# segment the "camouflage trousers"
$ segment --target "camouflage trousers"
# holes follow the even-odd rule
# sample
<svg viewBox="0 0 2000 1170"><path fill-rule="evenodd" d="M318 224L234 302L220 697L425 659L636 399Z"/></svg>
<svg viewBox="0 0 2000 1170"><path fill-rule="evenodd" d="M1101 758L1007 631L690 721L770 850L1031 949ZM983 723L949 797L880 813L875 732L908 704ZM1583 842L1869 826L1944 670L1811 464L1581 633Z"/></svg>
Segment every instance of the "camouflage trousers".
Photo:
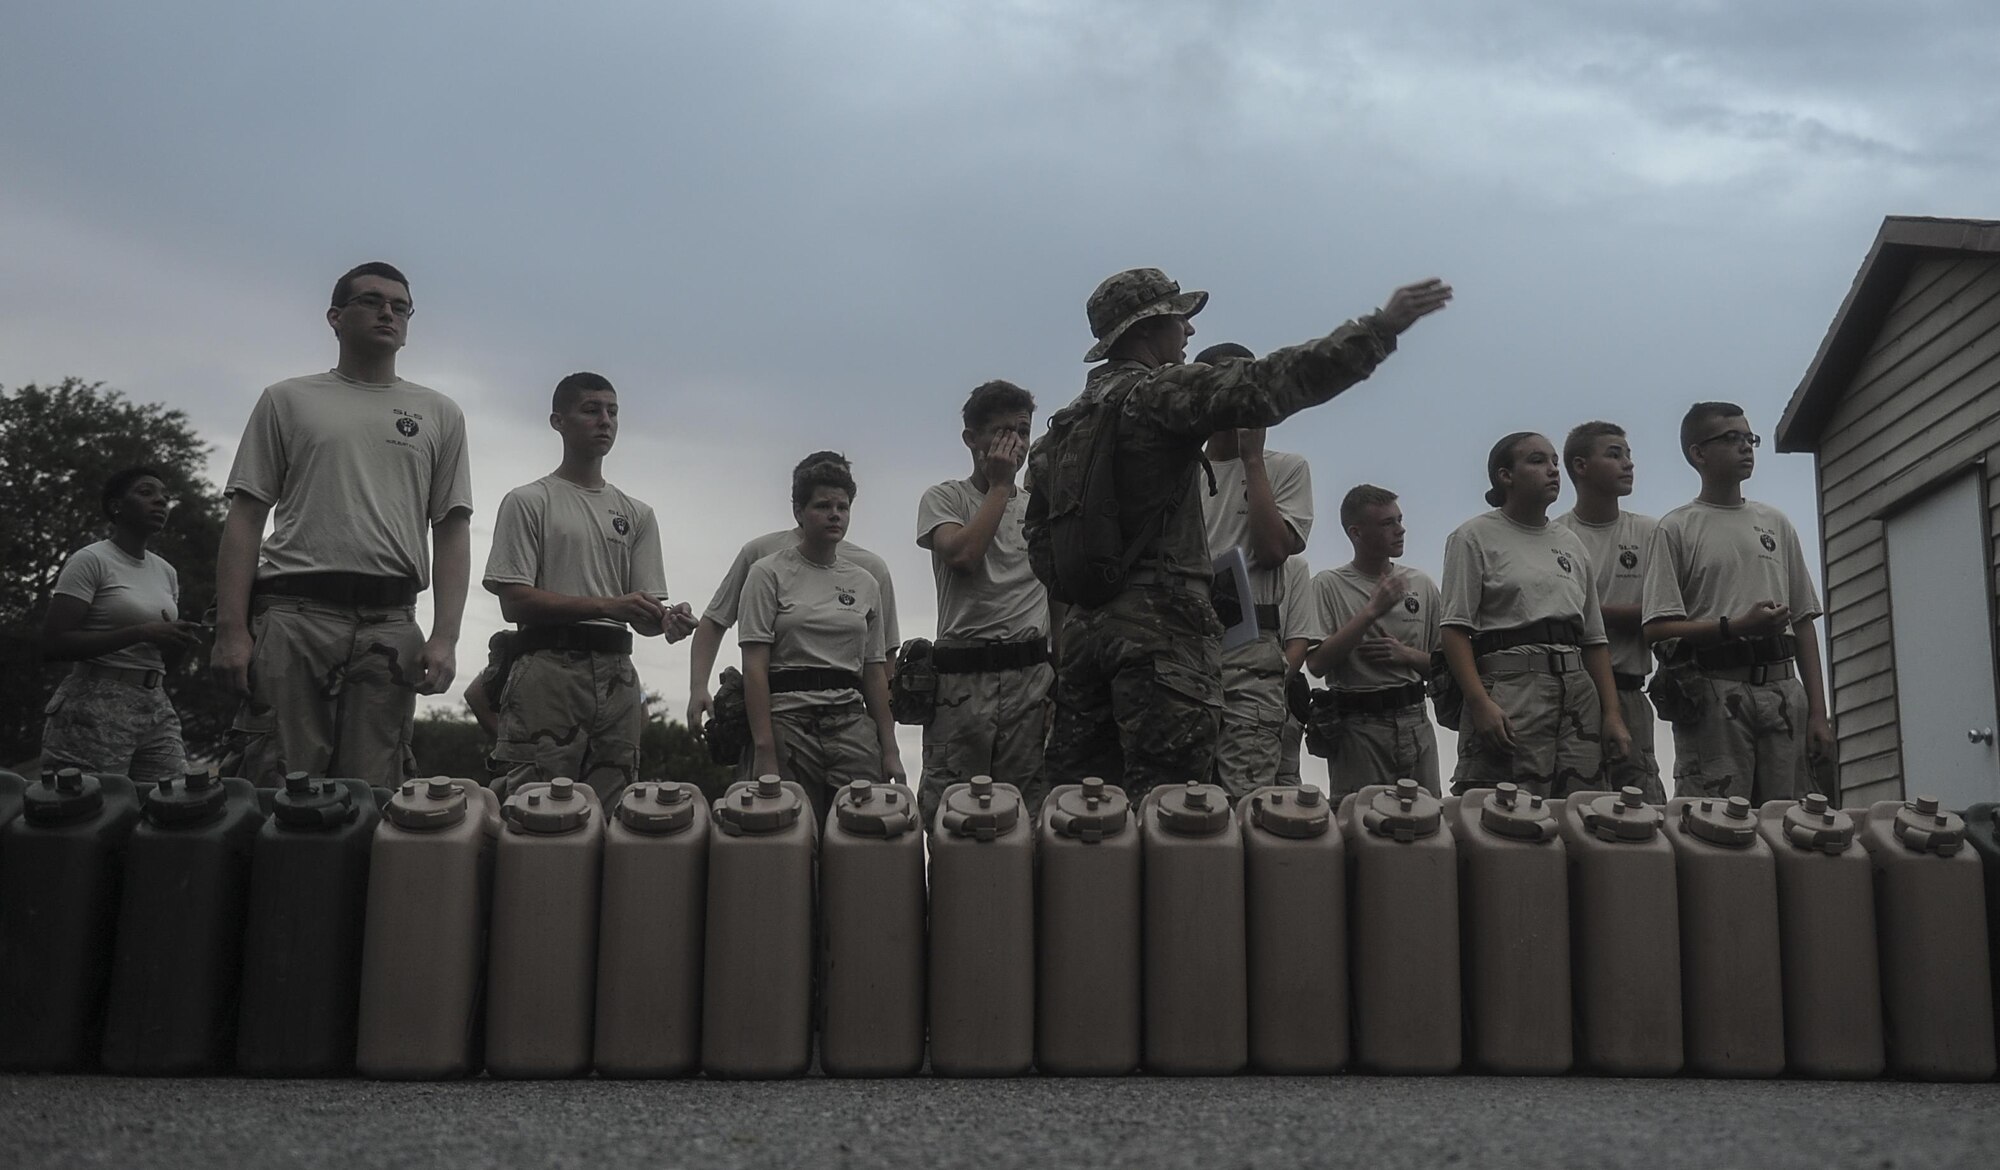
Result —
<svg viewBox="0 0 2000 1170"><path fill-rule="evenodd" d="M629 654L557 649L541 649L522 654L512 665L495 704L499 718L498 733L490 755L494 791L503 800L520 784L566 777L590 786L607 809L626 785L637 779L640 760L640 738L644 723L643 693Z"/></svg>
<svg viewBox="0 0 2000 1170"><path fill-rule="evenodd" d="M939 674L934 717L923 729L922 774L917 796L924 825L930 826L947 787L983 774L1018 787L1032 814L1038 811L1047 790L1043 778L1046 723L1045 706L1055 671L1044 663L1020 669Z"/></svg>
<svg viewBox="0 0 2000 1170"><path fill-rule="evenodd" d="M1598 693L1589 675L1579 665L1558 674L1539 668L1540 654L1527 659L1537 667L1511 666L1505 651L1480 660L1480 676L1487 692L1508 717L1515 746L1511 752L1485 749L1468 713L1458 736L1459 760L1452 787L1455 794L1509 780L1538 795L1556 797L1603 788L1602 717Z"/></svg>
<svg viewBox="0 0 2000 1170"><path fill-rule="evenodd" d="M882 746L877 727L861 701L836 704L809 706L771 712L771 720L780 778L799 784L811 799L815 819L822 833L835 793L857 780L884 781ZM746 768L754 767L754 748L745 751Z"/></svg>
<svg viewBox="0 0 2000 1170"><path fill-rule="evenodd" d="M1276 780L1278 784L1297 785L1302 783L1300 764L1304 726L1292 715L1288 708L1280 738L1281 746L1280 762Z"/></svg>
<svg viewBox="0 0 2000 1170"><path fill-rule="evenodd" d="M88 676L80 670L63 678L46 707L41 756L43 767L76 767L89 772L124 775L135 781L146 782L181 778L186 768L179 718L163 688Z"/></svg>
<svg viewBox="0 0 2000 1170"><path fill-rule="evenodd" d="M1390 784L1401 778L1415 779L1432 794L1442 794L1436 732L1422 702L1398 710L1347 714L1341 717L1338 742L1333 755L1328 759L1329 795L1334 801L1367 785Z"/></svg>
<svg viewBox="0 0 2000 1170"><path fill-rule="evenodd" d="M1603 787L1613 791L1628 787L1639 788L1648 804L1665 804L1666 796L1655 752L1656 713L1644 690L1619 690L1618 695L1622 715L1632 739L1632 752L1625 760L1607 764Z"/></svg>
<svg viewBox="0 0 2000 1170"><path fill-rule="evenodd" d="M1051 787L1096 776L1123 787L1135 804L1155 787L1209 779L1222 708L1219 655L1220 623L1205 596L1169 589L1129 588L1101 608L1072 610L1062 635L1044 780Z"/></svg>
<svg viewBox="0 0 2000 1170"><path fill-rule="evenodd" d="M1674 772L1676 796L1742 796L1758 805L1769 800L1795 800L1812 791L1806 746L1807 696L1798 678L1756 684L1694 674L1688 683L1699 708L1692 720L1673 726L1676 757Z"/></svg>
<svg viewBox="0 0 2000 1170"><path fill-rule="evenodd" d="M251 629L254 642L250 673L251 695L241 705L233 722L233 753L240 753L240 775L263 787L276 787L288 771L302 770L318 776L364 779L375 785L393 787L414 771L409 749L424 636L414 620L414 607L349 607L302 598L267 594L252 597Z"/></svg>
<svg viewBox="0 0 2000 1170"><path fill-rule="evenodd" d="M1277 634L1265 631L1252 641L1221 653L1222 718L1215 751L1214 778L1234 802L1259 787L1277 783L1283 759L1283 732L1287 717L1285 686L1287 667Z"/></svg>

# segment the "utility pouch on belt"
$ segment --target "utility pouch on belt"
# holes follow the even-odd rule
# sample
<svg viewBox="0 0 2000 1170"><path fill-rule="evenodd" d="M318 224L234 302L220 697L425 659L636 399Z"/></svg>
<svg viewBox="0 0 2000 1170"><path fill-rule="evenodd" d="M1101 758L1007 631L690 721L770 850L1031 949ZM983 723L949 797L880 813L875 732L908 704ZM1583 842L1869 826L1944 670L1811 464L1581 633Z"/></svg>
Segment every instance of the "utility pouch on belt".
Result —
<svg viewBox="0 0 2000 1170"><path fill-rule="evenodd" d="M1436 722L1443 727L1455 731L1459 730L1463 712L1464 696L1447 664L1442 650L1432 652L1427 688L1432 701Z"/></svg>
<svg viewBox="0 0 2000 1170"><path fill-rule="evenodd" d="M1302 671L1294 670L1287 677L1285 688L1286 705L1290 716L1301 725L1309 721L1310 714L1312 689Z"/></svg>
<svg viewBox="0 0 2000 1170"><path fill-rule="evenodd" d="M1651 703L1660 717L1673 725L1686 726L1696 722L1702 713L1704 691L1699 670L1690 658L1681 661L1663 663L1653 674L1646 688Z"/></svg>
<svg viewBox="0 0 2000 1170"><path fill-rule="evenodd" d="M1329 688L1311 691L1308 716L1305 721L1305 744L1308 751L1315 756L1324 759L1332 759L1337 752L1344 730L1343 720L1336 704L1334 692Z"/></svg>
<svg viewBox="0 0 2000 1170"><path fill-rule="evenodd" d="M714 697L711 714L704 726L704 738L710 760L719 765L735 767L751 741L743 676L736 667L728 667L721 672L719 684Z"/></svg>
<svg viewBox="0 0 2000 1170"><path fill-rule="evenodd" d="M938 684L938 674L932 655L933 643L927 639L913 638L903 643L896 652L890 688L890 701L893 718L900 724L915 726L928 726L935 716Z"/></svg>

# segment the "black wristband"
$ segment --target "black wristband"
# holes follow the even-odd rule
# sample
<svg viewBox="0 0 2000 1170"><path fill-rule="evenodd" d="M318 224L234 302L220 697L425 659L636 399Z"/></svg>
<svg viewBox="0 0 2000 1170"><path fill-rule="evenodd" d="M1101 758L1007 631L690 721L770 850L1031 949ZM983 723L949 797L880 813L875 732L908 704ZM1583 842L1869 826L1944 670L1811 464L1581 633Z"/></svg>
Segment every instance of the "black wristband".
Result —
<svg viewBox="0 0 2000 1170"><path fill-rule="evenodd" d="M1724 615L1719 620L1719 639L1723 641L1727 641L1731 639L1728 616Z"/></svg>

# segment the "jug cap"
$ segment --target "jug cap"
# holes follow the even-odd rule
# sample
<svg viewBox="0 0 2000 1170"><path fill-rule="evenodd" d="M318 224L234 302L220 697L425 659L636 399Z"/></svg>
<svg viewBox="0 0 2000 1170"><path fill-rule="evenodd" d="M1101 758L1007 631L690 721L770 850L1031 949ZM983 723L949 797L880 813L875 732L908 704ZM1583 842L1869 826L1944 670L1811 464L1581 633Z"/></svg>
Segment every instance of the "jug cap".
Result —
<svg viewBox="0 0 2000 1170"><path fill-rule="evenodd" d="M1308 785L1282 785L1264 788L1252 793L1250 799L1250 821L1257 827L1276 836L1294 839L1309 839L1325 835L1332 825L1332 807L1317 789Z"/></svg>
<svg viewBox="0 0 2000 1170"><path fill-rule="evenodd" d="M950 786L945 793L938 820L939 826L949 835L990 841L1011 831L1022 817L1022 802L1019 792L1013 785L997 783L989 776L974 776L969 782Z"/></svg>
<svg viewBox="0 0 2000 1170"><path fill-rule="evenodd" d="M1442 803L1413 779L1403 778L1391 785L1377 786L1362 810L1362 825L1369 833L1407 843L1437 834L1443 824Z"/></svg>
<svg viewBox="0 0 2000 1170"><path fill-rule="evenodd" d="M1788 843L1799 849L1835 855L1845 852L1853 843L1856 823L1848 813L1833 807L1823 794L1813 793L1784 810L1781 824L1783 836Z"/></svg>
<svg viewBox="0 0 2000 1170"><path fill-rule="evenodd" d="M1052 832L1090 845L1123 832L1130 820L1131 804L1122 788L1106 784L1101 777L1086 777L1080 784L1061 786L1045 804L1045 815Z"/></svg>
<svg viewBox="0 0 2000 1170"><path fill-rule="evenodd" d="M1656 836L1664 822L1664 812L1659 808L1645 802L1643 793L1639 788L1626 786L1617 793L1607 793L1588 800L1579 797L1580 817L1585 828L1601 841L1641 843L1652 840Z"/></svg>
<svg viewBox="0 0 2000 1170"><path fill-rule="evenodd" d="M787 787L775 776L766 775L752 781L739 782L728 789L724 800L715 806L713 814L721 831L730 836L766 834L783 831L797 822L804 812L804 798L796 787Z"/></svg>
<svg viewBox="0 0 2000 1170"><path fill-rule="evenodd" d="M210 770L189 770L178 784L171 778L162 779L146 796L144 810L148 821L161 826L184 826L206 821L220 814L225 806L227 795L223 784Z"/></svg>
<svg viewBox="0 0 2000 1170"><path fill-rule="evenodd" d="M1226 791L1217 785L1191 781L1183 785L1162 787L1156 790L1155 805L1159 824L1164 829L1177 835L1203 837L1224 832L1230 820L1230 808Z"/></svg>
<svg viewBox="0 0 2000 1170"><path fill-rule="evenodd" d="M1681 806L1681 828L1697 839L1721 847L1735 849L1750 847L1756 840L1756 822L1749 800L1739 796L1725 799L1705 798L1691 800Z"/></svg>
<svg viewBox="0 0 2000 1170"><path fill-rule="evenodd" d="M621 795L614 814L619 822L636 832L652 835L667 835L685 830L693 824L699 804L696 791L692 785L664 781L629 785Z"/></svg>
<svg viewBox="0 0 2000 1170"><path fill-rule="evenodd" d="M468 811L469 795L466 789L443 778L432 778L426 781L411 780L403 783L393 794L384 811L389 821L401 828L423 831L448 828L465 821Z"/></svg>
<svg viewBox="0 0 2000 1170"><path fill-rule="evenodd" d="M1525 842L1546 842L1554 839L1558 832L1557 823L1544 798L1531 792L1525 792L1514 782L1502 782L1489 792L1481 794L1480 823L1484 829L1498 836Z"/></svg>
<svg viewBox="0 0 2000 1170"><path fill-rule="evenodd" d="M1920 796L1906 803L1895 812L1894 835L1908 849L1914 852L1935 854L1942 857L1954 856L1963 846L1965 838L1965 824L1960 816L1942 809L1936 797Z"/></svg>
<svg viewBox="0 0 2000 1170"><path fill-rule="evenodd" d="M568 777L559 777L551 781L525 784L511 794L503 807L503 819L512 832L542 835L558 835L575 831L589 824L592 807L586 796L578 791L575 781Z"/></svg>
<svg viewBox="0 0 2000 1170"><path fill-rule="evenodd" d="M54 824L86 819L101 810L105 800L102 784L99 778L74 767L57 770L45 770L37 782L28 785L24 790L23 814L32 824Z"/></svg>
<svg viewBox="0 0 2000 1170"><path fill-rule="evenodd" d="M916 828L918 823L914 798L907 788L894 784L878 784L865 779L855 781L839 791L834 797L834 814L839 827L852 835L872 838L893 839Z"/></svg>
<svg viewBox="0 0 2000 1170"><path fill-rule="evenodd" d="M286 775L283 789L275 793L271 814L279 824L291 828L311 829L336 827L354 821L360 813L347 786L332 780L313 781L305 772L293 772Z"/></svg>

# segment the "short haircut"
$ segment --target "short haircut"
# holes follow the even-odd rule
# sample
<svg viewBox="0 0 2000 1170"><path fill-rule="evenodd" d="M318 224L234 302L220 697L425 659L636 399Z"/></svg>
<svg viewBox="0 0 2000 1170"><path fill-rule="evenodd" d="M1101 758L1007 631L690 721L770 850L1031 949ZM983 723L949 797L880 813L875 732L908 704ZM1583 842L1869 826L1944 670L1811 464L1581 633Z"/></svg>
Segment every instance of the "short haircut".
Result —
<svg viewBox="0 0 2000 1170"><path fill-rule="evenodd" d="M404 286L406 293L410 291L409 281L399 269L385 262L376 261L358 265L342 275L334 286L330 303L332 308L341 308L347 304L352 294L352 283L362 276L376 276L396 281Z"/></svg>
<svg viewBox="0 0 2000 1170"><path fill-rule="evenodd" d="M1363 510L1370 507L1395 503L1399 498L1397 493L1375 485L1363 483L1350 489L1341 502L1339 516L1343 528L1361 523Z"/></svg>
<svg viewBox="0 0 2000 1170"><path fill-rule="evenodd" d="M795 470L792 479L792 504L795 512L802 510L809 504L816 490L823 487L846 490L851 502L856 494L856 485L845 458L836 457L832 459L804 462Z"/></svg>
<svg viewBox="0 0 2000 1170"><path fill-rule="evenodd" d="M1566 437L1562 453L1564 470L1569 472L1573 459L1588 458L1593 454L1596 440L1607 437L1627 438L1624 429L1616 424L1604 421L1590 421L1574 427Z"/></svg>
<svg viewBox="0 0 2000 1170"><path fill-rule="evenodd" d="M1254 359L1255 355L1249 348L1234 342L1222 342L1207 347L1195 356L1194 362L1202 364L1215 364L1223 360L1242 359Z"/></svg>
<svg viewBox="0 0 2000 1170"><path fill-rule="evenodd" d="M1712 420L1745 415L1743 408L1736 404L1722 401L1704 401L1693 404L1684 416L1680 428L1681 449L1685 457L1688 448L1707 436L1701 433Z"/></svg>
<svg viewBox="0 0 2000 1170"><path fill-rule="evenodd" d="M851 472L851 463L842 452L824 450L811 453L799 461L792 470L795 478L814 464L823 463L833 463Z"/></svg>
<svg viewBox="0 0 2000 1170"><path fill-rule="evenodd" d="M1536 432L1513 432L1499 440L1490 451L1487 463L1487 470L1490 486L1484 497L1489 506L1500 507L1505 503L1506 492L1500 485L1499 473L1511 469L1515 461L1517 447L1526 439L1543 437Z"/></svg>
<svg viewBox="0 0 2000 1170"><path fill-rule="evenodd" d="M113 474L105 481L100 494L100 508L106 519L115 518L115 504L122 497L140 480L148 477L161 480L164 485L166 477L163 471L153 466L142 465L125 468Z"/></svg>
<svg viewBox="0 0 2000 1170"><path fill-rule="evenodd" d="M1025 412L1032 415L1036 408L1035 400L1030 392L1008 381L995 379L984 383L973 390L962 408L962 420L966 429L977 431L998 417Z"/></svg>
<svg viewBox="0 0 2000 1170"><path fill-rule="evenodd" d="M563 413L585 394L595 392L605 392L616 393L615 387L601 375L586 371L580 371L564 377L557 383L552 396L551 408L553 413Z"/></svg>

